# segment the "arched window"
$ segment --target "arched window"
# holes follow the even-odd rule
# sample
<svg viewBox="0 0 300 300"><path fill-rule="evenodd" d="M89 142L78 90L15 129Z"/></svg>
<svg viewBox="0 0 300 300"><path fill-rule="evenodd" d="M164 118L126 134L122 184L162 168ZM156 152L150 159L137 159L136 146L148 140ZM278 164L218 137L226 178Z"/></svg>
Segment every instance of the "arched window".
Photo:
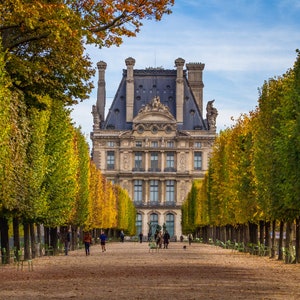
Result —
<svg viewBox="0 0 300 300"><path fill-rule="evenodd" d="M137 213L136 218L136 234L139 235L142 231L142 215L143 214Z"/></svg>
<svg viewBox="0 0 300 300"><path fill-rule="evenodd" d="M174 215L170 213L169 212L166 216L166 229L172 238L173 235L174 237Z"/></svg>

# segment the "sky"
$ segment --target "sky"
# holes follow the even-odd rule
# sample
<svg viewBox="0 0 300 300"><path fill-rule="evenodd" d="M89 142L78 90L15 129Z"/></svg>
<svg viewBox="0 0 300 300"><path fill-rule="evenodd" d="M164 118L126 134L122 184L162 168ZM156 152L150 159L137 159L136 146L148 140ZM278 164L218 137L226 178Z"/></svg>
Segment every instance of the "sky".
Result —
<svg viewBox="0 0 300 300"><path fill-rule="evenodd" d="M162 67L166 69L175 69L175 60L180 57L184 59L186 63L193 62L200 62L206 64L203 73L204 91L203 97L204 109L208 100L215 99L214 105L217 109L219 114L217 118L217 131L230 127L241 114L246 114L255 109L258 103L259 91L265 81L283 74L292 67L296 59L296 49L300 48L300 0L175 0L171 15L165 15L161 22L151 21L145 21L140 33L134 38L125 38L122 46L101 49L90 46L85 50L92 60L95 69L98 61L105 61L108 65L105 73L106 87L106 111L108 111L121 80L126 58L133 57L136 61L134 68L139 69L150 67ZM73 107L72 116L75 126L80 126L89 143L93 124L92 112L92 105L96 104L97 84L98 76L97 71L93 81L95 87L92 92L89 99L84 101Z"/></svg>

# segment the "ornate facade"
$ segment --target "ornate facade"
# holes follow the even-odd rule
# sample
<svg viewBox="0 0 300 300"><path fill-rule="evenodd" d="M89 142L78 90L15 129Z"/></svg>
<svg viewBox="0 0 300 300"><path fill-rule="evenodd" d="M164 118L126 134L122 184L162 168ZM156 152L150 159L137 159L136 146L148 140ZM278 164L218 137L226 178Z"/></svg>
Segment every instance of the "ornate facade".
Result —
<svg viewBox="0 0 300 300"><path fill-rule="evenodd" d="M91 138L93 143L92 157L97 166L108 179L126 189L134 202L137 209L136 226L138 235L141 231L146 236L149 231L149 226L164 225L173 238L177 238L182 234L181 227L181 205L190 189L194 179L202 178L208 167L209 157L216 133L216 123L217 111L213 106L214 100L208 102L206 109L206 119L203 119L203 90L202 73L205 65L201 63L188 63L184 71L185 62L181 57L175 60L176 70L167 70L160 68L134 69L135 60L128 57L125 61L127 68L123 70L123 76L106 118L104 117L106 100L105 89L105 72L107 65L102 61L97 64L99 73L97 101L92 110L94 122Z"/></svg>

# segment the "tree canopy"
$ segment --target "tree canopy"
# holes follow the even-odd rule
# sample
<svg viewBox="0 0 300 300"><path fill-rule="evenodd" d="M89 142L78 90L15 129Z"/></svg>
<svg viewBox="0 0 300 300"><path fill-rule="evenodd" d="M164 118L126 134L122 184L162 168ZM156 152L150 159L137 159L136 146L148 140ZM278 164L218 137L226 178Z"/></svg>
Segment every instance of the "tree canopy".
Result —
<svg viewBox="0 0 300 300"><path fill-rule="evenodd" d="M89 57L84 52L84 44L94 44L100 47L119 46L122 42L122 36L133 37L140 31L143 19L151 19L160 20L164 14L171 13L170 6L174 5L174 0L161 0L157 1L147 0L102 0L98 1L84 0L56 0L52 1L42 0L29 1L25 0L3 0L0 5L0 31L3 49L6 54L6 69L11 78L13 85L24 93L26 102L30 104L40 105L37 95L43 95L47 94L54 99L62 101L67 104L73 104L80 100L86 99L93 86L90 80L94 73Z"/></svg>

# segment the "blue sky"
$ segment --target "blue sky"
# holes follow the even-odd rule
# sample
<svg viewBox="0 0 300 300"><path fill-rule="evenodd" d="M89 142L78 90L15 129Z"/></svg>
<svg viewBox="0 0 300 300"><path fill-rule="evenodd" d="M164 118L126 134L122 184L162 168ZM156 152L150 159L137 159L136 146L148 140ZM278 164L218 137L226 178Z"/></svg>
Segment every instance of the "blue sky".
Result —
<svg viewBox="0 0 300 300"><path fill-rule="evenodd" d="M128 56L136 59L135 69L142 69L148 67L162 67L166 69L174 69L174 60L181 56L187 62L201 62L206 64L203 75L204 89L204 108L208 100L216 99L214 105L218 110L217 129L221 130L233 124L231 118L237 118L244 113L248 113L256 107L258 98L258 89L263 85L264 81L276 76L280 76L293 66L296 58L296 49L300 48L300 0L175 0L172 14L164 17L160 22L146 21L136 38L124 39L124 43L119 47L100 49L93 47L88 47L87 52L91 58L95 67L97 62L102 60L107 63L106 76L106 93L107 97L106 110L110 106L122 76L122 70L126 68L125 60ZM97 75L94 79L95 88L89 98L73 108L72 116L76 126L80 126L89 143L89 135L92 130L92 117L91 113L92 105L96 103L97 81Z"/></svg>

